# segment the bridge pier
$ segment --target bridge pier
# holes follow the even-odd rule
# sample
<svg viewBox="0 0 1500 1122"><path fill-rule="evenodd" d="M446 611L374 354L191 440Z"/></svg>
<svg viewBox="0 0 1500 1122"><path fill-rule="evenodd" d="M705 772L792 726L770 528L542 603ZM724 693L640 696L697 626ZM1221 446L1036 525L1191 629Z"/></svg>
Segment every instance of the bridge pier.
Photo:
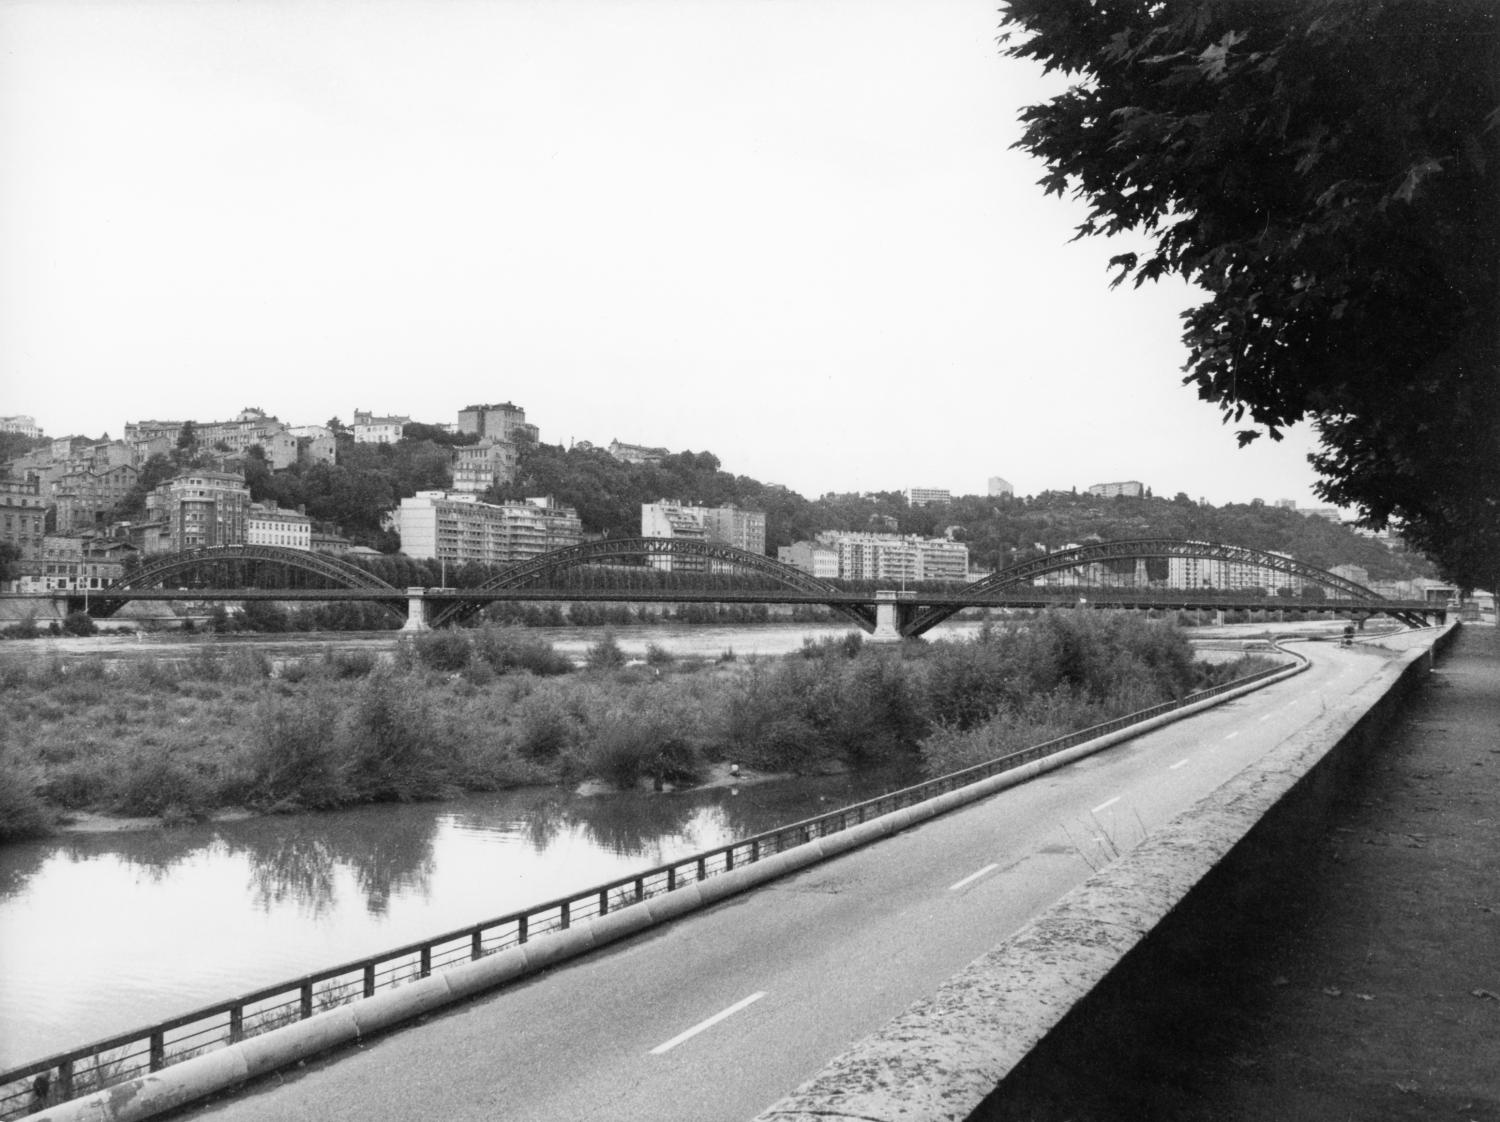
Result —
<svg viewBox="0 0 1500 1122"><path fill-rule="evenodd" d="M867 637L867 642L880 643L901 642L904 638L903 629L909 620L914 607L915 592L881 590L876 592L876 626L874 632Z"/></svg>
<svg viewBox="0 0 1500 1122"><path fill-rule="evenodd" d="M408 587L406 591L408 596L408 605L407 618L401 630L405 632L414 632L430 630L425 597L425 587Z"/></svg>

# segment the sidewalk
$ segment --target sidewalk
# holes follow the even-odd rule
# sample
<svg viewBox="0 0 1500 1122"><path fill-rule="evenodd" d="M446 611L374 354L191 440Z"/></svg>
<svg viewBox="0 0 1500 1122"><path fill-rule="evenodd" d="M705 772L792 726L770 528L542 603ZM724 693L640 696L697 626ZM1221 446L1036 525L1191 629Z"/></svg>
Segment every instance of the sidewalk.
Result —
<svg viewBox="0 0 1500 1122"><path fill-rule="evenodd" d="M1468 626L1390 730L1386 747L1347 791L1317 843L1254 908L1226 916L1217 936L1188 948L1151 979L1151 991L1131 995L1129 1020L1101 1025L1063 1053L1014 1072L1005 1099L980 1112L986 1122L1112 1122L1137 1119L1255 1122L1434 1119L1500 1122L1500 632L1491 626Z"/></svg>

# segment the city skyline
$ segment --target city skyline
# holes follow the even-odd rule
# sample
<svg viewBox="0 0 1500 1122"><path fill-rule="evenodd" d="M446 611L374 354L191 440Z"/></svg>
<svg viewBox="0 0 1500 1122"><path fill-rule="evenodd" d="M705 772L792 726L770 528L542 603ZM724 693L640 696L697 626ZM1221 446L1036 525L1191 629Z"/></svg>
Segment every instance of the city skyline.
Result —
<svg viewBox="0 0 1500 1122"><path fill-rule="evenodd" d="M999 473L1022 495L1124 479L1218 503L1288 498L1315 507L1306 429L1241 450L1215 410L1182 386L1178 315L1193 295L1182 283L1111 292L1106 261L1129 242L1069 242L1082 209L1035 186L1043 168L1013 150L1017 110L1060 86L999 53L997 15L986 2L546 4L287 3L186 5L134 0L114 6L0 6L0 27L11 52L0 93L0 414L32 414L50 435L119 435L125 421L161 417L223 420L252 404L300 425L367 411L445 422L473 402L514 400L551 444L625 442L716 453L725 469L806 494L932 487L977 494Z"/></svg>

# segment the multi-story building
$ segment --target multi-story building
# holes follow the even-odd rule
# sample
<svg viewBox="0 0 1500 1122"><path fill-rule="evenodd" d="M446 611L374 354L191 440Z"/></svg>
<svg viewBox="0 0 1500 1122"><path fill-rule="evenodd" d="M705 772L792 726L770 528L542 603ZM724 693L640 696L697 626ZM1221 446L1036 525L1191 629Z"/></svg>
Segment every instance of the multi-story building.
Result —
<svg viewBox="0 0 1500 1122"><path fill-rule="evenodd" d="M458 412L458 432L465 434L471 434L500 441L537 443L540 434L537 426L527 423L524 410L510 402L497 404L479 404L466 407Z"/></svg>
<svg viewBox="0 0 1500 1122"><path fill-rule="evenodd" d="M405 416L378 416L356 409L354 413L353 438L356 443L395 443L401 440L405 424L410 423L410 418Z"/></svg>
<svg viewBox="0 0 1500 1122"><path fill-rule="evenodd" d="M394 520L405 552L410 557L460 564L471 561L494 565L511 564L582 541L582 526L575 510L543 497L501 504L481 503L475 495L445 491L424 491L402 499Z"/></svg>
<svg viewBox="0 0 1500 1122"><path fill-rule="evenodd" d="M515 481L519 458L519 446L513 441L485 437L475 444L457 447L453 476L453 490L467 493L482 493L492 486L510 484Z"/></svg>
<svg viewBox="0 0 1500 1122"><path fill-rule="evenodd" d="M1014 486L1003 478L996 476L988 478L988 495L991 497L1014 496Z"/></svg>
<svg viewBox="0 0 1500 1122"><path fill-rule="evenodd" d="M831 579L839 577L839 555L837 550L826 545L801 540L789 546L778 547L777 557L780 562L793 566L821 579Z"/></svg>
<svg viewBox="0 0 1500 1122"><path fill-rule="evenodd" d="M607 449L609 455L619 461L632 464L658 464L669 454L668 448L660 447L652 447L625 443L612 439Z"/></svg>
<svg viewBox="0 0 1500 1122"><path fill-rule="evenodd" d="M72 468L51 485L51 497L55 510L55 529L63 534L101 528L107 523L110 512L127 496L138 480L139 471L133 464L125 463L110 466L107 462L101 465L92 463Z"/></svg>
<svg viewBox="0 0 1500 1122"><path fill-rule="evenodd" d="M1091 485L1086 489L1089 495L1099 497L1142 497L1144 493L1144 485L1138 481L1118 481Z"/></svg>
<svg viewBox="0 0 1500 1122"><path fill-rule="evenodd" d="M26 415L0 417L0 432L7 433L12 433L31 438L37 438L42 435L42 431L37 425L33 416Z"/></svg>
<svg viewBox="0 0 1500 1122"><path fill-rule="evenodd" d="M312 547L311 521L305 513L281 508L275 503L250 503L246 524L246 545L271 545L310 551Z"/></svg>
<svg viewBox="0 0 1500 1122"><path fill-rule="evenodd" d="M136 552L135 548L125 541L113 538L79 535L50 535L45 535L41 556L20 579L19 591L33 593L76 590L97 590L123 577L125 559Z"/></svg>
<svg viewBox="0 0 1500 1122"><path fill-rule="evenodd" d="M906 496L909 506L916 507L932 504L947 504L953 500L948 489L916 487L909 487L906 491Z"/></svg>
<svg viewBox="0 0 1500 1122"><path fill-rule="evenodd" d="M276 471L292 466L298 460L298 440L286 424L254 407L246 407L232 420L211 422L151 420L125 423L125 441L137 446L138 461L148 458L150 454L175 447L190 424L191 438L202 450L220 453L227 457L243 457L254 447L260 447L269 466Z"/></svg>
<svg viewBox="0 0 1500 1122"><path fill-rule="evenodd" d="M830 531L818 534L814 543L798 543L786 548L785 559L816 575L835 576L844 579L892 582L946 580L966 581L968 577L968 550L966 545L943 538L926 538L915 535L905 535ZM821 548L833 552L837 562L837 573L828 573L826 558L821 563L823 570L820 574L817 552Z"/></svg>
<svg viewBox="0 0 1500 1122"><path fill-rule="evenodd" d="M42 555L44 534L46 501L42 493L39 479L33 475L23 479L0 479L0 542L14 546L19 552L19 559L24 562L38 560Z"/></svg>
<svg viewBox="0 0 1500 1122"><path fill-rule="evenodd" d="M297 443L297 461L303 465L322 464L333 465L336 461L337 440L331 428L319 425L293 426L287 430Z"/></svg>
<svg viewBox="0 0 1500 1122"><path fill-rule="evenodd" d="M193 469L161 484L147 496L146 511L148 521L161 520L167 524L167 543L170 550L175 551L206 547L245 544L247 538L250 494L242 475Z"/></svg>
<svg viewBox="0 0 1500 1122"><path fill-rule="evenodd" d="M656 503L642 504L641 533L643 537L672 538L722 543L759 554L765 553L765 516L763 512L741 510L731 503L715 508L698 507L664 499ZM652 559L652 564L660 568L677 571L700 570L708 568L702 559L661 556Z"/></svg>

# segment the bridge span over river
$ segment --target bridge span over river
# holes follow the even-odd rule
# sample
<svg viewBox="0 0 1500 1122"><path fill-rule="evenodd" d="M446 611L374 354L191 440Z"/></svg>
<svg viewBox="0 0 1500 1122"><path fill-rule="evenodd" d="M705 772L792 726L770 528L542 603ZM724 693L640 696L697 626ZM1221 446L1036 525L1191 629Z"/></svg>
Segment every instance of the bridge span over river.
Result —
<svg viewBox="0 0 1500 1122"><path fill-rule="evenodd" d="M1385 613L1413 626L1443 621L1446 605L1386 598L1348 579L1285 556L1245 546L1161 538L1090 543L1018 563L974 582L929 582L907 586L894 579L860 582L824 580L768 557L722 544L659 538L604 539L555 550L514 565L473 587L396 587L355 563L328 555L271 546L230 546L198 549L151 558L122 580L98 590L53 592L52 597L96 617L109 617L128 602L142 600L208 602L361 600L382 603L405 616L408 630L466 623L491 603L528 601L685 602L805 604L829 607L878 639L916 638L963 609L1073 607L1203 611L1264 610L1331 612L1358 619Z"/></svg>

